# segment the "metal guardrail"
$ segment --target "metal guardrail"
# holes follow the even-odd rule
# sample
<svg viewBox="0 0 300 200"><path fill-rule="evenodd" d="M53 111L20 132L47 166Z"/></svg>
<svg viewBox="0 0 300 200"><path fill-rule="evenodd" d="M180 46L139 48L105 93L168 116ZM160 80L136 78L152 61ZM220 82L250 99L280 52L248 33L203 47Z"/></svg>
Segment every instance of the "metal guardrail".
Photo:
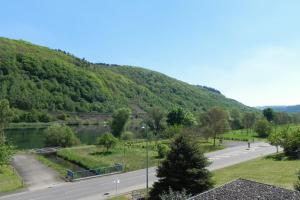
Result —
<svg viewBox="0 0 300 200"><path fill-rule="evenodd" d="M62 148L60 147L45 147L47 148L33 149L30 151L37 154L51 154L55 153L60 149Z"/></svg>
<svg viewBox="0 0 300 200"><path fill-rule="evenodd" d="M79 179L92 177L97 176L101 176L114 173L122 172L124 169L123 165L118 163L117 162L114 166L108 167L99 168L86 170L78 171L67 170L67 174L66 176L68 180L73 181Z"/></svg>

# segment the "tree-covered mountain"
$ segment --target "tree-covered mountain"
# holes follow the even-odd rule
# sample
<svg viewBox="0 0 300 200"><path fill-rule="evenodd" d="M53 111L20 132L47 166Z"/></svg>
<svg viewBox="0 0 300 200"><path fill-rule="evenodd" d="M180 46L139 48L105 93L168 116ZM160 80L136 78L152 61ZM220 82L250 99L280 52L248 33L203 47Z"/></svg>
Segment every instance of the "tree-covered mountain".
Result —
<svg viewBox="0 0 300 200"><path fill-rule="evenodd" d="M20 40L13 40L5 38L0 38L0 99L8 99L12 107L22 110L26 110L37 109L37 110L91 112L89 111L106 112L111 112L118 107L127 106L131 107L135 111L146 111L151 107L155 106L164 109L169 109L174 106L180 106L193 112L203 111L213 106L219 106L227 109L252 110L252 109L234 100L227 98L220 93L210 90L205 87L194 86L169 77L160 73L137 67L102 64L94 64L82 59L76 57L66 52L36 45Z"/></svg>

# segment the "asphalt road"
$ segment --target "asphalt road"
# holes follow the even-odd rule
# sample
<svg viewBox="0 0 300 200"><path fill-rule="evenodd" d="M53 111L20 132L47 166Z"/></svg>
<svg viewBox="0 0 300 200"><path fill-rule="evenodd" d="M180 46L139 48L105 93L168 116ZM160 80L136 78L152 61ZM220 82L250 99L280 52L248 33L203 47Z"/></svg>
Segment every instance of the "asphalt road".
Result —
<svg viewBox="0 0 300 200"><path fill-rule="evenodd" d="M133 190L145 188L145 169L131 172L98 178L77 182L59 184L50 188L32 191L28 191L7 196L1 197L0 200L76 200L99 200L108 198L108 196L128 192ZM261 142L259 143L251 144L251 148L247 150L247 145L231 147L226 149L206 154L206 155L213 163L208 167L210 171L222 168L259 157L266 155L271 154L276 152L276 148L266 143ZM149 168L149 183L152 184L157 180L156 176L155 168ZM112 183L118 179L120 180L116 193L116 184Z"/></svg>

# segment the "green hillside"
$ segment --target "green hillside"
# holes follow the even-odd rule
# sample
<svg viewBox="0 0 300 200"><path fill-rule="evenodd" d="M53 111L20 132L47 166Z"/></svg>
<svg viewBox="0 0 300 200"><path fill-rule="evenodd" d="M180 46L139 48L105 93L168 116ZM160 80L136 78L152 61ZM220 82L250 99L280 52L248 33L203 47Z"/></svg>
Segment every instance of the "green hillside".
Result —
<svg viewBox="0 0 300 200"><path fill-rule="evenodd" d="M88 112L92 111L103 112L110 112L119 107L124 106L129 106L137 111L146 110L153 106L157 106L167 110L173 106L180 106L191 111L196 112L205 110L213 106L219 106L229 109L235 108L245 110L251 110L251 108L245 106L233 100L225 98L223 95L202 87L190 85L186 83L176 80L165 75L145 69L127 66L121 66L102 64L94 64L65 52L60 50L53 50L45 47L34 45L25 41L0 38L0 99L8 99L13 107L22 110L29 110L33 109L42 110L57 111L61 110L66 111Z"/></svg>

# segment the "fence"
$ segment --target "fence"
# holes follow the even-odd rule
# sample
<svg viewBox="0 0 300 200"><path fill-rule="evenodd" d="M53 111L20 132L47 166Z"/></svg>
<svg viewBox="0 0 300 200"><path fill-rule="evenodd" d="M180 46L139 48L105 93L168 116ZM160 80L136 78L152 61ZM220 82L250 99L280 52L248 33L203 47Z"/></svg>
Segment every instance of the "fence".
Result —
<svg viewBox="0 0 300 200"><path fill-rule="evenodd" d="M67 170L67 176L68 180L72 181L78 179L91 177L96 176L103 176L103 175L115 173L122 172L124 168L122 164L117 163L113 166L109 167L105 167L101 168L93 169L78 171Z"/></svg>

